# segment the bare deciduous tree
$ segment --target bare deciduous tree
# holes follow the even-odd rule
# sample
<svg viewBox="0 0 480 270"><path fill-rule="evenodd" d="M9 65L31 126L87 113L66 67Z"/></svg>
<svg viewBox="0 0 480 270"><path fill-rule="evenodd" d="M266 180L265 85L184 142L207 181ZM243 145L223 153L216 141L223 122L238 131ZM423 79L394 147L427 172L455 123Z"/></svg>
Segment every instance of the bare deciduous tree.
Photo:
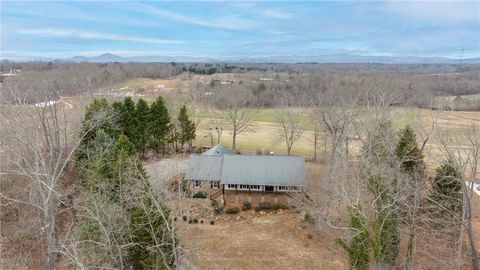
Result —
<svg viewBox="0 0 480 270"><path fill-rule="evenodd" d="M277 112L277 119L281 127L283 132L282 134L286 144L287 150L287 154L290 155L293 146L296 141L301 138L302 134L303 134L305 125L304 121L303 116L299 111L294 108L288 107L282 107Z"/></svg>
<svg viewBox="0 0 480 270"><path fill-rule="evenodd" d="M236 139L238 135L244 132L248 129L251 124L251 115L252 111L249 107L250 98L250 94L244 88L240 87L232 87L227 89L226 89L222 96L223 99L220 105L223 107L222 115L225 120L231 125L232 131L232 149L235 150L236 148Z"/></svg>
<svg viewBox="0 0 480 270"><path fill-rule="evenodd" d="M327 92L318 94L317 99L315 102L316 107L315 109L322 124L329 136L330 142L330 157L332 162L335 162L339 159L346 159L347 147L352 130L354 121L359 117L359 107L361 95L359 91L355 91L344 84L341 79L329 87Z"/></svg>
<svg viewBox="0 0 480 270"><path fill-rule="evenodd" d="M6 204L19 203L32 207L38 211L40 219L38 221L38 232L45 241L45 248L47 268L51 269L58 253L56 222L61 206L66 204L61 182L77 147L85 134L79 134L79 120L74 113L64 106L54 100L49 100L52 96L48 88L38 88L36 95L37 104L33 106L19 104L2 107L2 135L5 165L0 174L12 177L18 181L27 179L28 185L27 189L30 194L28 202L27 200L0 192L1 196ZM92 123L91 128L95 127L96 123Z"/></svg>
<svg viewBox="0 0 480 270"><path fill-rule="evenodd" d="M465 129L463 134L454 135L446 133L440 135L441 150L445 157L455 163L456 166L461 169L464 177L470 180L464 183L463 192L463 206L461 218L459 222L461 225L457 248L457 261L456 265L457 269L461 269L462 265L462 259L464 235L466 231L470 253L470 257L472 269L479 270L479 261L477 249L474 236L474 230L472 226L472 197L475 196L473 190L474 186L473 183L477 181L478 165L480 162L480 137L477 126L473 126L469 129Z"/></svg>

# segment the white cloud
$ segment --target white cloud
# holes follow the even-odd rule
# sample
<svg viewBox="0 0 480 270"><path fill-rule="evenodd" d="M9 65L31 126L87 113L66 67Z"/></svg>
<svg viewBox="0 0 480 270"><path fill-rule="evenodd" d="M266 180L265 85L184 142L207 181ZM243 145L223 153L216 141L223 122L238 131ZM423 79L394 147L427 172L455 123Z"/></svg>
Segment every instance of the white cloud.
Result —
<svg viewBox="0 0 480 270"><path fill-rule="evenodd" d="M35 51L3 50L0 59L22 60L26 60L39 58L67 58L75 56L79 56L92 57L101 55L107 53L109 53L123 57L133 57L150 56L171 57L175 56L184 57L215 57L209 54L202 54L194 52L183 51L147 50L101 50L69 51L71 50L63 51L54 50L52 51Z"/></svg>
<svg viewBox="0 0 480 270"><path fill-rule="evenodd" d="M279 19L288 19L292 18L292 14L286 12L273 9L267 9L263 11L263 15L270 18Z"/></svg>
<svg viewBox="0 0 480 270"><path fill-rule="evenodd" d="M197 18L169 11L155 7L147 5L142 5L144 11L160 16L177 21L189 24L208 27L213 28L217 28L234 30L238 30L250 28L254 26L253 22L239 18L235 16L225 16L218 18L210 18L207 20Z"/></svg>
<svg viewBox="0 0 480 270"><path fill-rule="evenodd" d="M179 40L161 39L140 37L136 37L124 35L119 35L115 34L94 32L81 30L71 29L44 28L43 28L41 29L20 29L16 32L19 34L34 35L61 36L59 37L75 37L85 39L105 40L116 41L123 41L143 43L162 44L180 44L185 42Z"/></svg>
<svg viewBox="0 0 480 270"><path fill-rule="evenodd" d="M436 1L438 2L430 1L390 1L383 3L383 9L389 12L401 14L420 20L439 21L455 21L478 20L480 16L480 2L476 1L467 2L463 1Z"/></svg>

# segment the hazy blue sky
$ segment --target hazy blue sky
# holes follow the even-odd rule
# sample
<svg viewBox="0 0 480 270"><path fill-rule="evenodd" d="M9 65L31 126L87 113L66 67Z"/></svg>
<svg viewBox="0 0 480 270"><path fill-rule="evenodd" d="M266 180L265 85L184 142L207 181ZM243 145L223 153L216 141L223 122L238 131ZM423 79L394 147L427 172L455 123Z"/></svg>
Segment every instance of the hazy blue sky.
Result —
<svg viewBox="0 0 480 270"><path fill-rule="evenodd" d="M124 56L154 55L224 57L344 54L398 56L441 56L459 58L464 48L466 57L480 57L480 1L460 2L377 1L333 2L235 2L227 1L205 2L170 2L68 1L34 2L1 0L1 58L12 58L20 56L69 57L76 55L94 56L107 52Z"/></svg>

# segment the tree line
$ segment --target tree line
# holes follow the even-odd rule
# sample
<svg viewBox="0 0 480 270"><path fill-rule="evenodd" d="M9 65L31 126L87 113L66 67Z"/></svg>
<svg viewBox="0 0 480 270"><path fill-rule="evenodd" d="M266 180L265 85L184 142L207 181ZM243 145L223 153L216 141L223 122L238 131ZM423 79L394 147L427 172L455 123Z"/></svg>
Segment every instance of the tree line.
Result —
<svg viewBox="0 0 480 270"><path fill-rule="evenodd" d="M79 182L83 189L83 198L79 212L75 214L78 224L75 230L76 239L81 256L71 257L88 267L97 267L103 265L122 269L132 267L136 269L172 269L178 261L178 240L171 211L153 190L147 179L147 175L139 159L140 154L148 150L158 151L165 148L167 144L179 144L181 148L195 138L195 126L190 119L185 104L180 110L176 123L172 123L164 99L160 97L150 104L140 98L136 103L128 97L121 102L108 103L106 99L94 99L86 110L82 124L83 138L76 152L76 165L80 178Z"/></svg>
<svg viewBox="0 0 480 270"><path fill-rule="evenodd" d="M192 141L196 136L196 126L190 118L186 105L182 106L176 119L172 120L163 97L160 96L150 104L141 98L136 103L131 97L126 97L122 102L116 101L110 104L106 99L97 99L93 100L86 110L82 125L82 132L87 132L79 147L77 154L80 160L88 154L88 145L95 135L97 131L101 129L113 138L117 139L121 135L125 135L139 153L144 154L147 150L164 151L169 145L175 150L186 150L185 147L192 147ZM100 117L103 119L101 124L93 128L91 126L92 120Z"/></svg>
<svg viewBox="0 0 480 270"><path fill-rule="evenodd" d="M363 203L360 199L347 205L350 218L349 227L351 234L349 240L337 239L337 243L341 245L348 254L349 262L349 269L365 270L370 269L394 269L398 266L397 259L400 251L401 239L400 227L402 223L406 229L403 240L406 244L406 255L404 260L401 264L403 269L413 269L412 263L416 238L420 227L425 228L433 228L443 233L445 237L454 241L461 231L464 190L464 180L460 169L453 160L447 159L436 169L436 175L430 179L432 187L427 193L427 174L425 170L424 157L418 145L414 131L408 126L398 132L399 140L394 148L390 147L389 139L396 135L392 132L390 123L383 123L378 131L362 149L362 161L360 167L360 179L364 182L371 197Z"/></svg>

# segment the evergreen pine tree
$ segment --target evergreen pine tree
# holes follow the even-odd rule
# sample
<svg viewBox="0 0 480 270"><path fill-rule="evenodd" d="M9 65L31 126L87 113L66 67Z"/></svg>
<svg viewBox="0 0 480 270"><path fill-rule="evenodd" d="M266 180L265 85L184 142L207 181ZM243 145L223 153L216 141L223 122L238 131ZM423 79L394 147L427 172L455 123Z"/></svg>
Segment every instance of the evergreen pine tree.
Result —
<svg viewBox="0 0 480 270"><path fill-rule="evenodd" d="M129 141L128 137L121 134L110 152L110 161L111 159L108 176L110 182L108 185L109 189L108 193L114 201L118 201L119 197L120 185L129 185L128 181L143 181L146 176L144 169L138 159L136 149L133 143Z"/></svg>
<svg viewBox="0 0 480 270"><path fill-rule="evenodd" d="M136 146L138 142L138 137L139 133L138 128L138 121L135 104L131 97L126 97L122 103L116 102L113 103L112 106L115 110L118 116L118 120L120 128L123 134L127 136L130 142L131 142Z"/></svg>
<svg viewBox="0 0 480 270"><path fill-rule="evenodd" d="M401 167L403 171L411 175L416 173L423 172L424 165L423 158L424 158L420 150L417 145L416 136L413 130L409 125L403 129L401 129L399 135L400 139L395 150L396 155L398 159L401 163Z"/></svg>
<svg viewBox="0 0 480 270"><path fill-rule="evenodd" d="M157 205L153 204L151 198L145 198L142 206L134 208L130 217L131 227L131 236L134 243L136 243L129 251L129 261L134 269L172 269L175 265L175 257L174 255L176 244L178 240L174 232L173 233L166 223L170 221L170 210L161 205L161 210L157 209ZM160 241L162 245L158 245Z"/></svg>
<svg viewBox="0 0 480 270"><path fill-rule="evenodd" d="M442 214L442 217L448 216L453 217L457 216L461 213L463 201L463 196L462 192L463 184L463 180L462 173L457 168L452 161L446 160L441 166L436 169L436 175L433 180L432 185L432 193L429 197L434 201L436 206Z"/></svg>
<svg viewBox="0 0 480 270"><path fill-rule="evenodd" d="M89 190L96 190L101 182L106 180L108 177L108 169L111 163L111 159L110 152L115 142L115 139L109 136L104 130L101 129L97 131L95 138L91 142L89 146L89 150L88 159L80 169L79 171L82 178L82 185Z"/></svg>
<svg viewBox="0 0 480 270"><path fill-rule="evenodd" d="M357 203L354 207L349 207L350 221L350 227L353 236L349 243L343 239L337 239L337 243L343 247L347 251L349 259L349 269L354 270L368 270L370 263L370 236L367 229L367 220L363 213L361 206Z"/></svg>
<svg viewBox="0 0 480 270"><path fill-rule="evenodd" d="M374 258L376 263L384 268L394 268L397 256L398 256L400 245L399 219L397 211L397 207L394 200L395 193L392 191L393 187L389 186L385 178L381 176L375 176L371 175L368 180L368 187L375 199L373 203L375 210L375 215L373 220L372 237L372 242L374 253Z"/></svg>
<svg viewBox="0 0 480 270"><path fill-rule="evenodd" d="M136 113L138 134L137 145L136 145L138 150L143 152L146 148L150 135L149 129L150 123L150 109L148 104L145 100L140 98L137 103L135 113Z"/></svg>
<svg viewBox="0 0 480 270"><path fill-rule="evenodd" d="M150 105L148 132L150 137L150 141L149 143L151 147L158 151L160 148L164 147L167 142L169 136L172 128L171 122L168 110L165 103L164 99L160 96Z"/></svg>
<svg viewBox="0 0 480 270"><path fill-rule="evenodd" d="M95 137L98 130L102 130L112 137L117 137L117 124L113 115L113 110L109 105L106 99L102 98L103 99L94 99L87 107L82 121L81 132L84 136L75 154L75 160L78 162L88 158L88 147L92 141Z"/></svg>
<svg viewBox="0 0 480 270"><path fill-rule="evenodd" d="M379 127L363 147L362 154L364 162L362 170L362 175L367 181L367 187L375 199L373 205L375 211L372 220L372 229L371 236L372 240L373 258L376 265L383 268L394 268L400 245L399 218L397 212L398 207L395 202L395 198L397 191L397 181L390 173L393 169L395 165L395 156L389 142L392 134L390 123L383 123Z"/></svg>
<svg viewBox="0 0 480 270"><path fill-rule="evenodd" d="M196 133L195 135L196 129L195 125L189 118L186 105L184 104L181 108L178 117L179 132L178 137L178 141L179 139L181 144L182 150L185 143L190 142L196 137Z"/></svg>

